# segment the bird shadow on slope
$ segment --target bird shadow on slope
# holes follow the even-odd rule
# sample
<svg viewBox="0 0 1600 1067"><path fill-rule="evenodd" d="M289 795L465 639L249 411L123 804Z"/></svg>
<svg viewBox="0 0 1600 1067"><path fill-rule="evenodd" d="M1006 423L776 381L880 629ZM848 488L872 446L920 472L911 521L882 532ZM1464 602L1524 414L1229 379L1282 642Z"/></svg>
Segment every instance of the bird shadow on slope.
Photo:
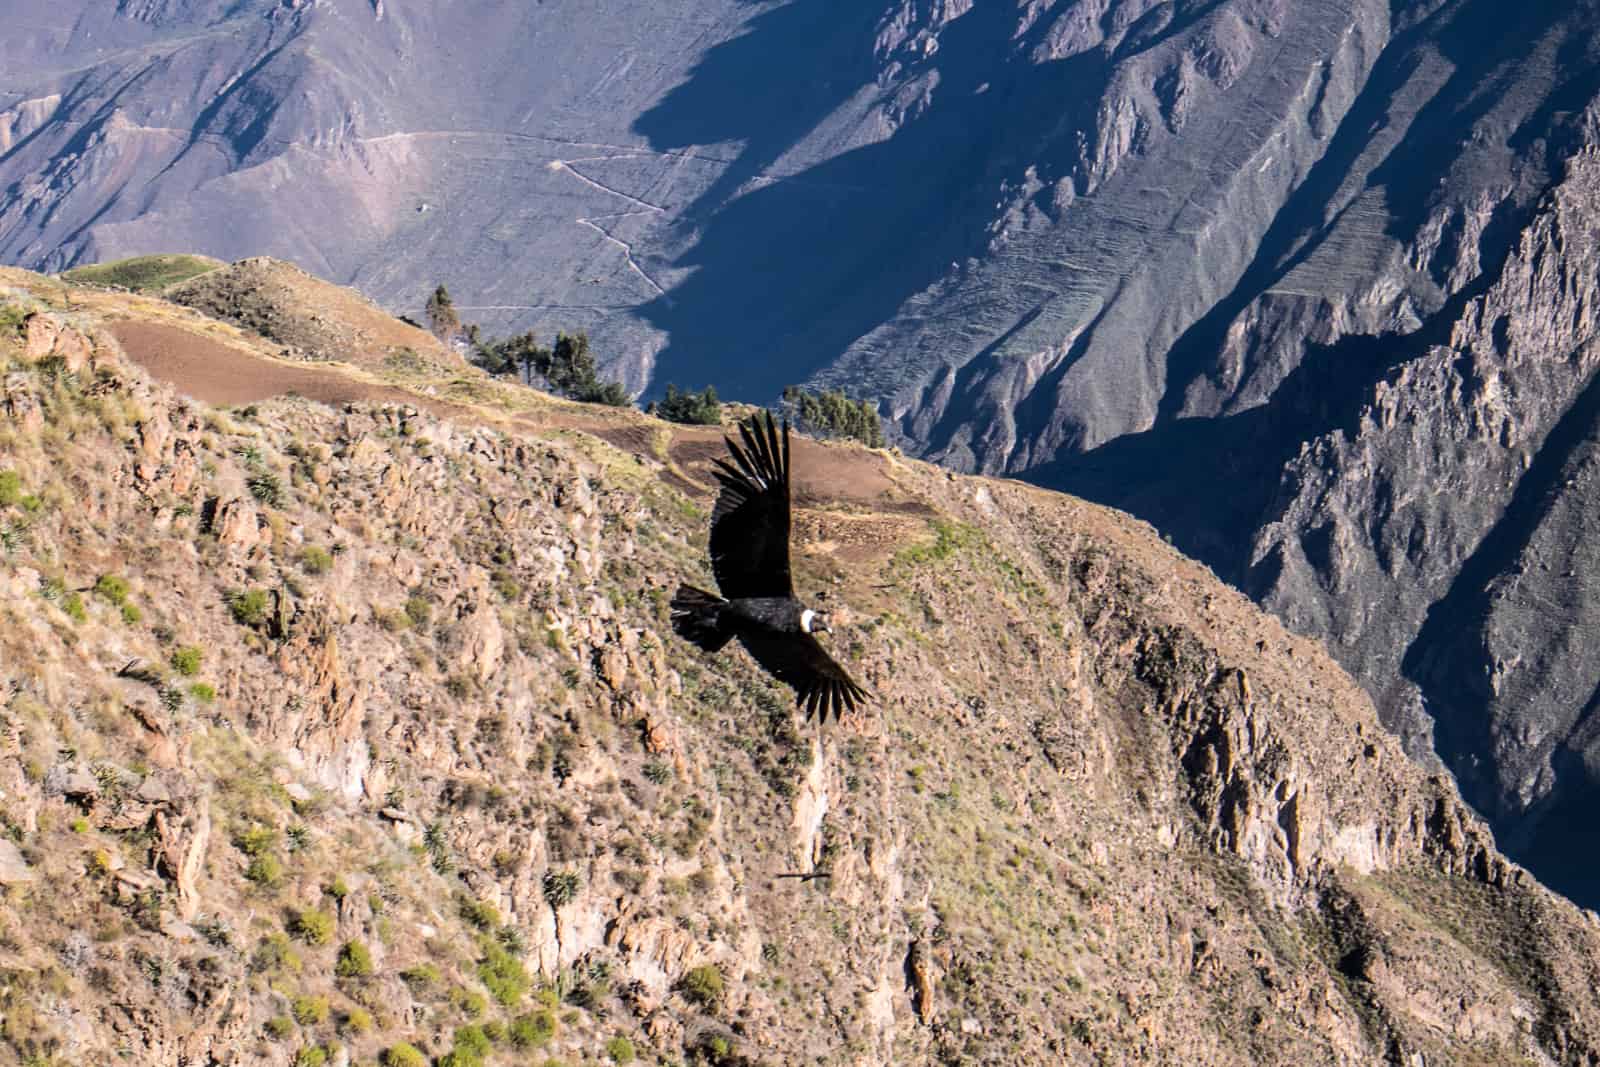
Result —
<svg viewBox="0 0 1600 1067"><path fill-rule="evenodd" d="M1013 39L1017 16L1002 5L978 5L943 28L938 51L924 62L939 75L926 109L912 113L887 139L854 147L786 176L768 177L766 171L860 91L873 92L879 64L872 51L877 15L866 9L849 13L823 0L796 0L750 19L747 32L711 49L687 81L636 122L634 129L662 152L705 143L744 142L738 159L677 221L668 243L686 248L673 265L690 271L682 282L642 310L671 340L656 362L656 383L713 381L726 396L763 400L824 365L962 259L983 249L999 183L1042 161L1023 149L1047 140L1075 151L1077 130L1092 121L1108 61L1098 52L1038 65L1025 59L1030 41Z"/></svg>

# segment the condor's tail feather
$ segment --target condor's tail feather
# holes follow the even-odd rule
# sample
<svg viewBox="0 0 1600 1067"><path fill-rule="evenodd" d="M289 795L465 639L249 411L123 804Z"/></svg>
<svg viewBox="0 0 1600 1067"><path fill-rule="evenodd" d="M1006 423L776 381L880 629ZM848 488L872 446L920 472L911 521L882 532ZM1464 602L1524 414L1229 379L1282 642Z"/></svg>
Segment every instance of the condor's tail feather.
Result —
<svg viewBox="0 0 1600 1067"><path fill-rule="evenodd" d="M680 636L708 652L718 652L734 635L721 627L721 610L728 602L713 594L686 584L681 584L670 603L670 617L673 628Z"/></svg>

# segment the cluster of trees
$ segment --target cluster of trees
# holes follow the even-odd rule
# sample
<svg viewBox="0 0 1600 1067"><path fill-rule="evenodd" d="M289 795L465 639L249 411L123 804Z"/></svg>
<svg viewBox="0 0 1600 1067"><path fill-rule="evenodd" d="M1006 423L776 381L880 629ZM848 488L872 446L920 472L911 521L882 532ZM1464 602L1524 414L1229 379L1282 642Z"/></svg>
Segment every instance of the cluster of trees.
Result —
<svg viewBox="0 0 1600 1067"><path fill-rule="evenodd" d="M669 421L686 424L717 425L721 424L721 404L714 386L707 386L701 394L679 390L675 384L668 383L664 399L647 405L646 412Z"/></svg>
<svg viewBox="0 0 1600 1067"><path fill-rule="evenodd" d="M813 393L796 386L790 386L783 391L783 406L785 413L796 428L817 437L853 439L874 448L883 447L884 443L880 417L875 404L868 401L853 401L841 391L829 390Z"/></svg>
<svg viewBox="0 0 1600 1067"><path fill-rule="evenodd" d="M425 307L430 331L447 345L464 339L469 347L469 359L493 375L516 374L531 384L542 379L551 392L577 401L622 407L632 404L628 392L620 382L603 380L599 377L588 337L581 331L572 335L559 332L553 347L540 345L532 332L506 338L483 338L477 325L463 323L445 286L439 285Z"/></svg>
<svg viewBox="0 0 1600 1067"><path fill-rule="evenodd" d="M463 323L445 286L438 286L425 306L429 330L445 344L466 341L472 361L494 376L515 374L530 384L542 380L551 392L575 400L621 407L632 403L621 382L600 380L586 333L559 333L552 347L541 346L531 332L503 339L483 339L477 325ZM810 391L792 385L783 391L782 410L796 428L817 437L852 439L876 448L885 445L877 406L868 401L854 401L839 390ZM650 404L646 411L671 422L715 426L721 423L721 404L713 385L698 393L667 385L665 398Z"/></svg>

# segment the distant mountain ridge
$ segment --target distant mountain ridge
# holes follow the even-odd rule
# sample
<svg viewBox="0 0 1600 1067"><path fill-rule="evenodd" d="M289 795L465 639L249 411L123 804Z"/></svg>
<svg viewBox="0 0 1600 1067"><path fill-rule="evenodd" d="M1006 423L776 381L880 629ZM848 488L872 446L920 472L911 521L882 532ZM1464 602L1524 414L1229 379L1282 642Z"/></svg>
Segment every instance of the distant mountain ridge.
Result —
<svg viewBox="0 0 1600 1067"><path fill-rule="evenodd" d="M726 398L763 401L800 379L877 399L903 447L958 469L1015 474L1133 511L1332 651L1363 681L1415 757L1441 756L1517 857L1581 901L1600 902L1600 875L1564 858L1587 853L1587 799L1600 784L1600 665L1583 651L1600 611L1585 582L1596 410L1591 235L1600 212L1592 153L1600 138L1600 5L1453 0L889 2L863 5L705 0L688 13L634 3L171 2L109 5L20 0L0 41L0 260L50 269L139 251L278 256L407 309L440 280L487 330L587 328L632 388L715 384Z"/></svg>

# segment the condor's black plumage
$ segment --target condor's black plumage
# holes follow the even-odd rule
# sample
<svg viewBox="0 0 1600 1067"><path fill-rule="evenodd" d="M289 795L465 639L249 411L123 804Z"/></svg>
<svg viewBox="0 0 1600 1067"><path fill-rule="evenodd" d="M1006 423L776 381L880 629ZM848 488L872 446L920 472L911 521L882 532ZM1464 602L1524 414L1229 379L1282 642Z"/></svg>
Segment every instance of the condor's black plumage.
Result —
<svg viewBox="0 0 1600 1067"><path fill-rule="evenodd" d="M682 584L670 605L675 632L707 651L719 651L730 639L738 639L763 668L796 691L798 704L808 716L837 717L853 709L868 696L827 653L812 634L828 629L825 615L804 606L794 595L790 566L790 456L788 423L784 422L781 440L772 414L750 418L738 427L742 445L725 438L733 461L714 460L721 489L711 517L710 548L712 568L722 597Z"/></svg>

